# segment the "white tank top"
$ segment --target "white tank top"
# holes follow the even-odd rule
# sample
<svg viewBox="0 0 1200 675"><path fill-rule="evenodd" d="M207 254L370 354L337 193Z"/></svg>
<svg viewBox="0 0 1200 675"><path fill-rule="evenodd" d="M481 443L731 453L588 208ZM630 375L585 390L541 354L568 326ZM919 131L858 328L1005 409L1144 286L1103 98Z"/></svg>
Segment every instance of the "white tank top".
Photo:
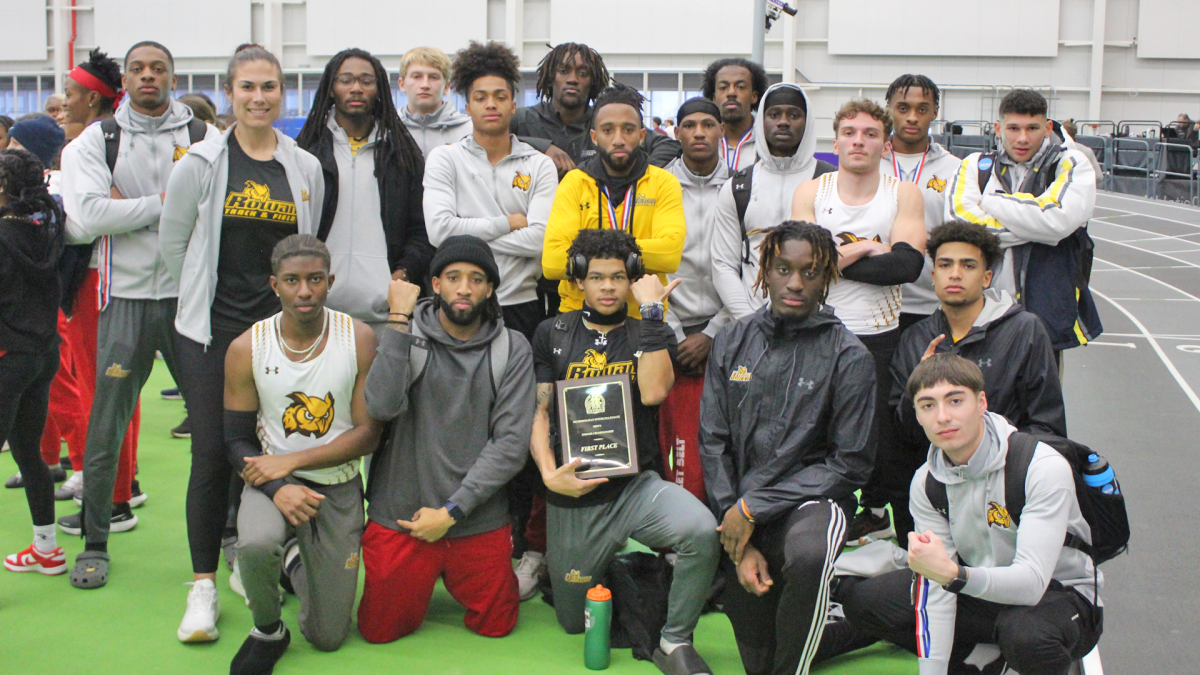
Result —
<svg viewBox="0 0 1200 675"><path fill-rule="evenodd" d="M875 195L868 203L857 206L849 206L843 203L837 192L837 171L821 175L814 206L817 224L831 232L837 245L863 240L872 240L891 245L890 233L898 212L898 193L900 181L894 177L881 175L878 189ZM901 286L881 286L839 278L830 288L826 302L851 332L857 335L874 335L897 328L901 309Z"/></svg>
<svg viewBox="0 0 1200 675"><path fill-rule="evenodd" d="M259 400L258 435L265 454L276 455L289 454L325 444L352 428L351 401L358 371L353 322L349 315L326 308L329 318L329 333L327 342L319 355L304 363L292 362L284 353L279 337L280 313L252 326L252 356L254 377ZM356 459L335 467L297 471L293 475L304 480L327 485L343 483L357 477L360 461Z"/></svg>

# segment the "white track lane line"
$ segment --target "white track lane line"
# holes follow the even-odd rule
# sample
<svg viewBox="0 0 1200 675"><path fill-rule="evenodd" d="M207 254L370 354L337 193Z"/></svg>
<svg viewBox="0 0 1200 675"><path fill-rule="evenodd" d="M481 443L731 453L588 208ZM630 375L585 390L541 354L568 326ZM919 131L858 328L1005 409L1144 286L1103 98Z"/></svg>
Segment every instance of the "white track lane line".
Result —
<svg viewBox="0 0 1200 675"><path fill-rule="evenodd" d="M1095 288L1091 290L1121 312L1134 324L1150 344L1177 383L1196 409L1200 413L1200 398L1182 376L1154 337L1134 315L1117 302L1111 299Z"/></svg>
<svg viewBox="0 0 1200 675"><path fill-rule="evenodd" d="M1123 240L1127 241L1162 240L1170 239L1174 239L1178 240L1182 243L1196 243L1182 237L1200 236L1200 232L1192 233L1181 235L1168 235L1151 230L1131 226L1106 220L1102 218L1092 218L1091 221L1097 221L1105 225L1110 225L1151 235L1155 235L1153 238L1136 240ZM1152 216L1145 216L1149 218L1155 218Z"/></svg>
<svg viewBox="0 0 1200 675"><path fill-rule="evenodd" d="M1123 246L1142 252L1158 256L1181 263L1187 267L1200 269L1200 265L1162 253L1127 244L1120 241L1112 240L1097 236L1091 237L1095 240ZM1122 266L1117 266L1123 269L1129 269ZM1195 250L1200 253L1200 248Z"/></svg>
<svg viewBox="0 0 1200 675"><path fill-rule="evenodd" d="M1195 223L1168 218L1145 213L1128 211L1122 211L1121 215L1113 216L1100 216L1091 220L1102 218L1114 218L1125 217L1133 215L1179 224L1194 228L1200 229L1200 223ZM1119 210L1117 209L1105 209L1108 210Z"/></svg>
<svg viewBox="0 0 1200 675"><path fill-rule="evenodd" d="M1097 194L1097 202L1101 199L1119 199L1125 201L1133 201L1151 207L1159 206L1173 208L1188 211L1194 214L1200 215L1200 211L1195 207L1184 206L1161 200L1149 200L1142 198L1136 198L1104 191ZM1101 206L1101 208L1110 208Z"/></svg>
<svg viewBox="0 0 1200 675"><path fill-rule="evenodd" d="M1127 271L1131 273L1155 282L1173 290L1193 300L1200 301L1200 298L1171 284L1141 272L1135 269L1125 268L1109 261L1096 258L1107 264L1114 265L1121 268L1121 271Z"/></svg>

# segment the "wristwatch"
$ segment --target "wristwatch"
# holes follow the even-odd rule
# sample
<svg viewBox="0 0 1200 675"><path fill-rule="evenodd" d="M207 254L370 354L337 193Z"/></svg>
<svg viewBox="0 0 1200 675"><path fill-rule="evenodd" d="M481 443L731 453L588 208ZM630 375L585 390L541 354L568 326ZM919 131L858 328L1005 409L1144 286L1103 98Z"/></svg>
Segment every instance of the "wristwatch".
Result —
<svg viewBox="0 0 1200 675"><path fill-rule="evenodd" d="M461 522L466 518L465 514L458 505L451 501L447 501L444 505L444 507L452 518L457 522Z"/></svg>
<svg viewBox="0 0 1200 675"><path fill-rule="evenodd" d="M966 584L968 579L967 567L960 564L957 571L956 575L953 579L943 586L944 590L951 593L957 594L962 591Z"/></svg>
<svg viewBox="0 0 1200 675"><path fill-rule="evenodd" d="M639 311L643 320L647 320L660 321L664 320L664 304L661 302L653 302L649 303L642 303L639 308Z"/></svg>

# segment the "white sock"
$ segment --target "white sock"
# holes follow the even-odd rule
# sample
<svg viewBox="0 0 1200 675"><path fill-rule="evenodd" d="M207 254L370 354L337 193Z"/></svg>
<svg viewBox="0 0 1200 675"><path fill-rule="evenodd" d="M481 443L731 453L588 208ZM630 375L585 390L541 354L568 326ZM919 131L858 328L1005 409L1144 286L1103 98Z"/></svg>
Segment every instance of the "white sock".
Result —
<svg viewBox="0 0 1200 675"><path fill-rule="evenodd" d="M877 517L884 517L886 514L886 507L882 508L869 508L872 514Z"/></svg>
<svg viewBox="0 0 1200 675"><path fill-rule="evenodd" d="M280 640L283 638L285 631L285 623L280 619L280 624L277 630L271 634L265 634L256 627L251 628L251 635L261 640L272 641Z"/></svg>
<svg viewBox="0 0 1200 675"><path fill-rule="evenodd" d="M660 643L659 648L664 654L669 655L677 648L683 646L687 643L674 643L670 642L664 637L660 637Z"/></svg>
<svg viewBox="0 0 1200 675"><path fill-rule="evenodd" d="M57 549L56 536L56 530L54 524L42 526L33 526L34 536L33 544L38 551L45 554L50 553Z"/></svg>

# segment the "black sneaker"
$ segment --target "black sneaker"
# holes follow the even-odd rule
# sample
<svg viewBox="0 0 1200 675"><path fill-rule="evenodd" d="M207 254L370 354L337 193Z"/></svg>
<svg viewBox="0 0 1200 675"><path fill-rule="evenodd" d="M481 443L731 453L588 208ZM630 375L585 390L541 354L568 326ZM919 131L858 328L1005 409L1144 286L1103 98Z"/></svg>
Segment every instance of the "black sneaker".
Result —
<svg viewBox="0 0 1200 675"><path fill-rule="evenodd" d="M263 636L257 629L253 629L231 662L230 675L271 675L276 664L286 651L290 643L290 633L284 624L282 637Z"/></svg>
<svg viewBox="0 0 1200 675"><path fill-rule="evenodd" d="M179 439L191 438L191 434L189 418L185 417L179 425L171 430L172 437Z"/></svg>
<svg viewBox="0 0 1200 675"><path fill-rule="evenodd" d="M51 466L48 466L53 482L58 483L64 482L67 478L67 472L59 463Z"/></svg>
<svg viewBox="0 0 1200 675"><path fill-rule="evenodd" d="M864 508L857 513L847 526L845 538L847 545L854 546L864 545L871 540L881 540L895 537L895 531L892 526L890 519L886 512L883 516L877 516L868 508Z"/></svg>
<svg viewBox="0 0 1200 675"><path fill-rule="evenodd" d="M63 470L68 471L72 470L72 466L69 455L64 455L60 457L60 461L59 463Z"/></svg>
<svg viewBox="0 0 1200 675"><path fill-rule="evenodd" d="M145 493L141 491L139 482L136 478L131 481L131 498L129 502L130 508L139 508L147 501L148 497Z"/></svg>
<svg viewBox="0 0 1200 675"><path fill-rule="evenodd" d="M166 400L182 400L182 396L178 387L161 390L161 397Z"/></svg>
<svg viewBox="0 0 1200 675"><path fill-rule="evenodd" d="M5 488L14 489L19 488L23 488L25 484L22 476L20 472L18 472L7 479L4 484Z"/></svg>
<svg viewBox="0 0 1200 675"><path fill-rule="evenodd" d="M119 504L113 504L110 522L110 533L126 532L135 528L138 522L137 516L133 515L128 502ZM82 511L75 514L58 519L58 526L65 533L77 536L82 535Z"/></svg>

